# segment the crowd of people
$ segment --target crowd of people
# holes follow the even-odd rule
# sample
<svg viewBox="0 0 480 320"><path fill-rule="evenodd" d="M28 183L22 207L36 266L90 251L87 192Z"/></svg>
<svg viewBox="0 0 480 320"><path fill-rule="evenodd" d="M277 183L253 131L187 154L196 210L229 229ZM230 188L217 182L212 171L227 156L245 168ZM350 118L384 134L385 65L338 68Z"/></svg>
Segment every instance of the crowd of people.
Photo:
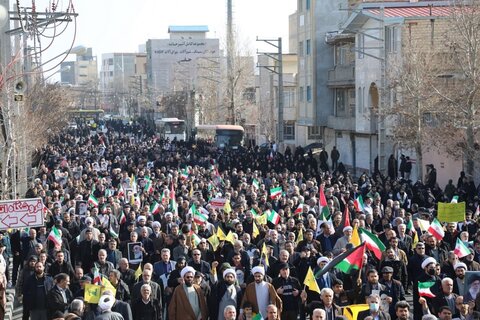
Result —
<svg viewBox="0 0 480 320"><path fill-rule="evenodd" d="M340 161L338 151L334 152L331 165L323 158L318 165L314 156L299 147L293 150L263 152L254 146L240 151L216 150L207 142L163 140L139 124L125 124L120 121L106 121L104 130L93 133L84 127L65 130L35 155L39 171L29 188L25 198L41 198L45 206L45 226L0 233L0 290L4 299L6 286L14 287L23 306L23 319L122 319L126 320L189 319L249 319L349 319L355 308L364 308L352 319L479 319L480 303L480 263L480 236L478 229L478 192L471 178L461 175L456 186L451 181L444 191L437 185L411 181L396 172L383 176L379 173L354 178ZM444 237L439 239L424 229L419 221L432 221L436 214L437 202L450 202L454 197L459 202L466 201L466 220L446 224ZM335 258L356 249L351 237L359 230L364 230L380 241L386 249L379 255L366 248L360 268L337 268ZM455 250L458 238L470 251L461 258ZM430 295L425 295L417 283L429 283ZM406 296L413 293L413 307L406 302ZM311 283L311 271L318 288ZM5 265L11 260L11 268Z"/></svg>

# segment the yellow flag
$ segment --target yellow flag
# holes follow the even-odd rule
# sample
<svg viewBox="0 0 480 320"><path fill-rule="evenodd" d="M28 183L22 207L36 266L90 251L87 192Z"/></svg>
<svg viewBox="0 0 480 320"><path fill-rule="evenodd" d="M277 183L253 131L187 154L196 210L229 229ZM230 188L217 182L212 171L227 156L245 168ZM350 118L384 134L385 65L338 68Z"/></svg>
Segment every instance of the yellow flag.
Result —
<svg viewBox="0 0 480 320"><path fill-rule="evenodd" d="M265 242L264 241L262 248L261 256L263 257L267 266L269 266L268 252L266 246Z"/></svg>
<svg viewBox="0 0 480 320"><path fill-rule="evenodd" d="M298 234L298 236L296 242L297 244L304 239L303 234L303 228L301 228Z"/></svg>
<svg viewBox="0 0 480 320"><path fill-rule="evenodd" d="M350 238L350 243L354 245L354 247L356 247L360 245L362 241L361 241L357 226L355 226L352 233L351 240Z"/></svg>
<svg viewBox="0 0 480 320"><path fill-rule="evenodd" d="M417 220L420 228L423 232L427 231L430 226L430 222L426 220L420 219Z"/></svg>
<svg viewBox="0 0 480 320"><path fill-rule="evenodd" d="M253 227L252 238L255 239L260 233L258 228L255 222L253 222Z"/></svg>
<svg viewBox="0 0 480 320"><path fill-rule="evenodd" d="M229 231L229 232L225 238L225 240L229 242L233 245L235 240L236 240L232 232L233 231Z"/></svg>
<svg viewBox="0 0 480 320"><path fill-rule="evenodd" d="M217 235L215 234L213 235L206 240L212 245L213 252L214 251L216 251L218 247L219 243L219 239Z"/></svg>
<svg viewBox="0 0 480 320"><path fill-rule="evenodd" d="M266 225L267 223L267 213L262 214L264 215L259 215L255 218L257 222L261 225Z"/></svg>
<svg viewBox="0 0 480 320"><path fill-rule="evenodd" d="M358 304L354 305L346 306L344 309L344 317L345 315L347 319L352 320L356 320L358 317L358 313L369 309L369 305L367 304Z"/></svg>
<svg viewBox="0 0 480 320"><path fill-rule="evenodd" d="M217 229L217 234L216 234L219 240L222 241L226 239L226 236L222 229L219 226Z"/></svg>
<svg viewBox="0 0 480 320"><path fill-rule="evenodd" d="M320 294L320 289L314 275L312 270L311 267L309 267L303 284L307 286L308 286L309 290L314 291Z"/></svg>
<svg viewBox="0 0 480 320"><path fill-rule="evenodd" d="M414 235L412 243L412 249L414 249L415 248L417 243L419 242L419 238L417 232L414 232Z"/></svg>
<svg viewBox="0 0 480 320"><path fill-rule="evenodd" d="M105 291L107 291L107 290L112 292L114 297L116 294L116 289L110 282L106 277L102 276L102 285L103 287L101 291L103 295L104 290Z"/></svg>
<svg viewBox="0 0 480 320"><path fill-rule="evenodd" d="M136 270L134 275L135 279L136 280L141 277L143 272L141 266L141 264L139 264L138 268Z"/></svg>
<svg viewBox="0 0 480 320"><path fill-rule="evenodd" d="M226 201L223 208L224 212L229 213L232 211L231 204L230 206L230 202L231 201L227 200Z"/></svg>
<svg viewBox="0 0 480 320"><path fill-rule="evenodd" d="M98 304L99 300L101 296L101 286L97 285L89 284L85 284L84 301L90 303L94 304Z"/></svg>
<svg viewBox="0 0 480 320"><path fill-rule="evenodd" d="M190 184L189 197L191 198L193 195L193 183Z"/></svg>

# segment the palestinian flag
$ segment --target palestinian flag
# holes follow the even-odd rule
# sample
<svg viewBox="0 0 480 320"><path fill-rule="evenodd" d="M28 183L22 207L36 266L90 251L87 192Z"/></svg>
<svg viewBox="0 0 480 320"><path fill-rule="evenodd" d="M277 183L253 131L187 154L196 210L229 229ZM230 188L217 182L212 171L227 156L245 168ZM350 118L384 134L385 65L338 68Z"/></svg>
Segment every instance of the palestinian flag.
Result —
<svg viewBox="0 0 480 320"><path fill-rule="evenodd" d="M149 194L153 193L154 189L152 180L148 177L145 178L146 182L144 189L144 192Z"/></svg>
<svg viewBox="0 0 480 320"><path fill-rule="evenodd" d="M324 188L321 184L319 194L319 206L323 207L327 206L327 202L324 191Z"/></svg>
<svg viewBox="0 0 480 320"><path fill-rule="evenodd" d="M363 212L364 208L363 198L362 195L359 195L354 201L354 206L356 211L359 212Z"/></svg>
<svg viewBox="0 0 480 320"><path fill-rule="evenodd" d="M436 297L431 291L431 287L435 285L435 282L418 282L418 290L419 296L424 297L432 298Z"/></svg>
<svg viewBox="0 0 480 320"><path fill-rule="evenodd" d="M193 215L194 222L200 225L203 225L207 223L208 219L208 215L197 210L195 204L193 204L191 208Z"/></svg>
<svg viewBox="0 0 480 320"><path fill-rule="evenodd" d="M361 245L350 249L341 254L337 256L332 260L322 269L315 275L317 279L321 277L328 272L334 268L336 268L348 274L352 269L360 269L362 265L364 252L365 252L365 246L363 242Z"/></svg>
<svg viewBox="0 0 480 320"><path fill-rule="evenodd" d="M430 225L430 226L427 231L435 237L438 241L442 240L445 234L443 227L439 221L435 218Z"/></svg>
<svg viewBox="0 0 480 320"><path fill-rule="evenodd" d="M282 195L282 187L278 187L274 188L271 188L270 191L270 199L272 199L272 200L276 198L277 197Z"/></svg>
<svg viewBox="0 0 480 320"><path fill-rule="evenodd" d="M99 203L97 198L92 194L90 194L90 195L87 202L88 202L88 204L94 207L98 207L98 205Z"/></svg>
<svg viewBox="0 0 480 320"><path fill-rule="evenodd" d="M126 217L123 211L120 213L119 219L118 220L120 224L122 224L126 222Z"/></svg>
<svg viewBox="0 0 480 320"><path fill-rule="evenodd" d="M53 226L50 233L49 234L47 240L51 240L55 245L56 246L61 246L62 244L62 238L59 230L54 226Z"/></svg>
<svg viewBox="0 0 480 320"><path fill-rule="evenodd" d="M271 209L268 214L267 219L267 220L276 225L277 224L279 223L281 218L280 216L275 210Z"/></svg>
<svg viewBox="0 0 480 320"><path fill-rule="evenodd" d="M160 213L160 204L158 202L154 201L150 206L150 212L152 215L156 215Z"/></svg>
<svg viewBox="0 0 480 320"><path fill-rule="evenodd" d="M301 215L303 212L303 203L300 203L296 209L295 208L294 215Z"/></svg>
<svg viewBox="0 0 480 320"><path fill-rule="evenodd" d="M386 250L386 248L382 241L380 241L378 237L374 234L362 228L359 228L360 233L363 241L365 243L368 250L372 251L377 259L381 260L382 256L382 252Z"/></svg>
<svg viewBox="0 0 480 320"><path fill-rule="evenodd" d="M257 179L253 179L252 184L252 185L256 191L257 190L261 187L260 186L259 181Z"/></svg>
<svg viewBox="0 0 480 320"><path fill-rule="evenodd" d="M328 206L323 206L325 207L321 207L320 211L321 211L320 219L319 220L323 221L327 221L329 220L331 216L330 211Z"/></svg>
<svg viewBox="0 0 480 320"><path fill-rule="evenodd" d="M118 238L119 235L118 235L112 227L113 226L110 226L109 231L110 236L113 238Z"/></svg>
<svg viewBox="0 0 480 320"><path fill-rule="evenodd" d="M454 251L455 255L459 256L458 257L458 258L462 258L470 254L470 251L468 247L458 238L457 237L456 244Z"/></svg>

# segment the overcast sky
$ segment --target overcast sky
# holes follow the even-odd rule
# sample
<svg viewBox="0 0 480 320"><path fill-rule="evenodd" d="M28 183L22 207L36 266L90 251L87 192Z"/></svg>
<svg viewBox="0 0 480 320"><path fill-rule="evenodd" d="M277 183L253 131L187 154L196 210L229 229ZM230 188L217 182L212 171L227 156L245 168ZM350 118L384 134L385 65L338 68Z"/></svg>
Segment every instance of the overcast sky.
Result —
<svg viewBox="0 0 480 320"><path fill-rule="evenodd" d="M139 44L145 43L147 39L168 38L168 25L207 25L210 30L209 37L218 37L224 44L226 20L226 0L73 0L76 11L79 15L77 19L77 32L75 44L93 48L93 52L100 61L102 53L119 52L137 52ZM234 22L235 26L239 31L242 42L247 43L250 50L253 54L259 46L255 41L256 36L272 38L283 37L285 48L288 48L288 16L295 12L297 0L233 0ZM61 42L67 49L68 41L66 36ZM37 0L37 7L41 10L40 2L48 3L46 0ZM28 5L27 0L21 0L22 5ZM63 0L64 4L69 1Z"/></svg>

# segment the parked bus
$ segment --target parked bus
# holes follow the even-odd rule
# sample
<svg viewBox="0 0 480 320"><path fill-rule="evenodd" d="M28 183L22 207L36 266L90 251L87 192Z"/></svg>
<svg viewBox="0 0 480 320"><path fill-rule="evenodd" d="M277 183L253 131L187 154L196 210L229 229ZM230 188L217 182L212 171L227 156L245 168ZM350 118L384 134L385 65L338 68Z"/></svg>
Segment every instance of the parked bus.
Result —
<svg viewBox="0 0 480 320"><path fill-rule="evenodd" d="M198 125L195 129L195 134L197 139L202 139L209 140L214 142L217 148L222 149L227 148L236 149L241 146L243 146L244 130L243 126L235 125Z"/></svg>
<svg viewBox="0 0 480 320"><path fill-rule="evenodd" d="M185 121L177 118L163 118L155 121L156 125L161 137L165 139L169 139L171 141L176 138L177 141L186 140L186 132Z"/></svg>

